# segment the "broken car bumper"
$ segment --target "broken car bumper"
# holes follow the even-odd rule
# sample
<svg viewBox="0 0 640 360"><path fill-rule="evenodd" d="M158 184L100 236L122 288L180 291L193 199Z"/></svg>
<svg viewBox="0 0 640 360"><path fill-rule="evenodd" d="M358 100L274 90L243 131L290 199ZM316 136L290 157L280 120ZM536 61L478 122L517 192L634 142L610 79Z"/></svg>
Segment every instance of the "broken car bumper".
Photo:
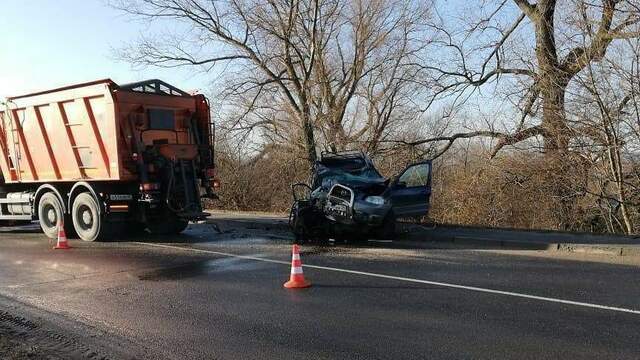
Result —
<svg viewBox="0 0 640 360"><path fill-rule="evenodd" d="M354 191L346 186L336 184L331 188L324 211L327 218L340 224L351 225L378 226L382 224L385 218L391 209L391 205L387 202L380 204L374 204L361 199L356 200Z"/></svg>

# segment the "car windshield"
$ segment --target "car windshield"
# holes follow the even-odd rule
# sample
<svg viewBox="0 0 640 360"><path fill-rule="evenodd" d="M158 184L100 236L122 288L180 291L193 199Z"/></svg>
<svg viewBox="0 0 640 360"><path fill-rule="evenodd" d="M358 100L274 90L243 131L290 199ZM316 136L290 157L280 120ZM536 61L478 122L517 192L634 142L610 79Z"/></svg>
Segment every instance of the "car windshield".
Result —
<svg viewBox="0 0 640 360"><path fill-rule="evenodd" d="M355 157L351 158L336 158L324 159L317 164L314 185L317 186L329 187L336 183L351 184L378 182L384 182L385 180L373 166L362 157Z"/></svg>

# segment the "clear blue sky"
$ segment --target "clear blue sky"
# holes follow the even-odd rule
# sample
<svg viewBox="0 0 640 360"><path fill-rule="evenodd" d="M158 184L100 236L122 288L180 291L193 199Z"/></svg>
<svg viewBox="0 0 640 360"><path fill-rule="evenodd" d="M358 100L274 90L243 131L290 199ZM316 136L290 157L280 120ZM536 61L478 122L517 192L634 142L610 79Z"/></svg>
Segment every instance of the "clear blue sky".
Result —
<svg viewBox="0 0 640 360"><path fill-rule="evenodd" d="M1 27L0 52L0 98L7 96L103 78L110 78L119 83L133 82L149 78L160 78L184 90L203 89L209 82L200 75L194 75L174 69L149 68L142 71L132 69L130 65L114 59L113 49L137 38L140 33L145 32L147 25L133 21L118 11L108 7L104 0L0 0Z"/></svg>

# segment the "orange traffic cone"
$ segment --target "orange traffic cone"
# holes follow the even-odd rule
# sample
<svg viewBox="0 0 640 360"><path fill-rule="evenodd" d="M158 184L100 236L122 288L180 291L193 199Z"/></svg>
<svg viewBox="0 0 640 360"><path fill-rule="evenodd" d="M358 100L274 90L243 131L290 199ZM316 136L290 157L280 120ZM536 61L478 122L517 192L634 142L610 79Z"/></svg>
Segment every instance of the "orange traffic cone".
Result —
<svg viewBox="0 0 640 360"><path fill-rule="evenodd" d="M61 220L58 225L58 232L57 243L54 249L70 249L71 247L68 242L64 229L64 225L62 220Z"/></svg>
<svg viewBox="0 0 640 360"><path fill-rule="evenodd" d="M290 280L284 284L284 288L306 288L311 286L311 283L305 280L303 273L302 265L299 252L299 246L296 244L294 244L292 250L292 265L291 269Z"/></svg>

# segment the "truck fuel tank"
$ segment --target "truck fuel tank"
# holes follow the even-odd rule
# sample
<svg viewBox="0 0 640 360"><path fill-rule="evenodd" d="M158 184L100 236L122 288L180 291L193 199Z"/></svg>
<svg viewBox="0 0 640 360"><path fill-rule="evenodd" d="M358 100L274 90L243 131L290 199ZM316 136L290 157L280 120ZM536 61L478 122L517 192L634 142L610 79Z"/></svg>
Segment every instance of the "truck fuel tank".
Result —
<svg viewBox="0 0 640 360"><path fill-rule="evenodd" d="M7 198L10 202L7 204L7 208L8 212L12 215L31 215L31 204L30 200L34 193L32 192L11 192L7 194Z"/></svg>

